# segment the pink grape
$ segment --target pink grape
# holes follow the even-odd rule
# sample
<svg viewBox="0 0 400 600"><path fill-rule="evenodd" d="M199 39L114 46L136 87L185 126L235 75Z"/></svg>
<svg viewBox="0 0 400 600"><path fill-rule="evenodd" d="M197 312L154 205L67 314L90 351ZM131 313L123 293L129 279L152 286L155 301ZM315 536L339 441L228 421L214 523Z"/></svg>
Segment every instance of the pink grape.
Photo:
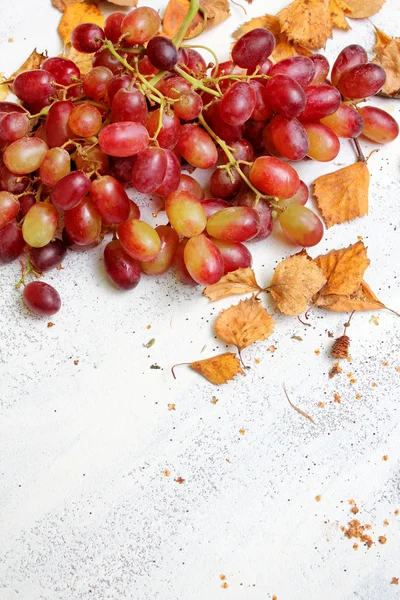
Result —
<svg viewBox="0 0 400 600"><path fill-rule="evenodd" d="M205 196L204 191L200 184L192 177L188 175L181 174L180 179L180 183L176 191L181 190L189 192L199 200L203 200Z"/></svg>
<svg viewBox="0 0 400 600"><path fill-rule="evenodd" d="M141 270L140 263L125 252L120 240L112 240L104 247L104 264L106 273L114 285L121 290L130 290L136 287L140 280L141 276Z"/></svg>
<svg viewBox="0 0 400 600"><path fill-rule="evenodd" d="M102 221L101 216L93 202L88 198L84 198L78 205L71 209L65 211L64 220L66 231L75 244L85 246L94 243L100 235Z"/></svg>
<svg viewBox="0 0 400 600"><path fill-rule="evenodd" d="M342 74L338 83L338 88L344 97L354 99L364 98L375 95L383 86L386 80L386 73L378 64L368 63L353 67L348 69Z"/></svg>
<svg viewBox="0 0 400 600"><path fill-rule="evenodd" d="M159 146L165 149L173 149L178 143L181 131L181 126L179 117L172 110L168 113L163 112L162 119L162 127L158 134L157 139ZM160 110L158 109L150 113L146 126L146 127L150 137L154 137L158 129L160 114Z"/></svg>
<svg viewBox="0 0 400 600"><path fill-rule="evenodd" d="M23 296L23 300L26 306L35 314L41 316L51 316L57 313L61 307L61 299L57 291L50 285L40 281L34 281L29 283L24 287Z"/></svg>
<svg viewBox="0 0 400 600"><path fill-rule="evenodd" d="M325 56L318 54L313 54L308 58L313 62L315 69L315 74L312 80L309 85L316 85L320 84L325 83L330 69L329 63Z"/></svg>
<svg viewBox="0 0 400 600"><path fill-rule="evenodd" d="M157 232L149 225L143 221L134 218L130 218L118 226L118 234L125 251L133 258L139 261L144 262L154 260L158 255L161 249L161 241Z"/></svg>
<svg viewBox="0 0 400 600"><path fill-rule="evenodd" d="M266 135L268 135L267 144L270 139L273 146L279 154L290 160L294 161L303 159L307 154L309 150L309 142L306 131L298 119L289 119L278 114L270 122L266 129Z"/></svg>
<svg viewBox="0 0 400 600"><path fill-rule="evenodd" d="M61 146L67 142L73 135L68 126L68 120L71 113L74 108L74 104L70 101L58 101L50 109L47 117L45 126L46 136L49 147L56 147Z"/></svg>
<svg viewBox="0 0 400 600"><path fill-rule="evenodd" d="M308 155L315 160L322 162L327 162L333 160L339 152L340 148L340 142L336 134L328 127L320 123L307 122L303 124L308 136L310 145Z"/></svg>
<svg viewBox="0 0 400 600"><path fill-rule="evenodd" d="M224 264L224 275L240 268L250 267L252 263L252 257L250 252L241 242L231 242L220 240L212 237L211 240L219 250L222 256Z"/></svg>
<svg viewBox="0 0 400 600"><path fill-rule="evenodd" d="M300 185L300 179L295 169L277 158L273 157L262 156L257 158L250 170L249 176L252 183L263 193L271 196L275 196L284 199L289 198L295 194Z"/></svg>
<svg viewBox="0 0 400 600"><path fill-rule="evenodd" d="M306 105L304 111L299 115L299 119L303 121L316 121L325 117L335 112L339 107L341 100L340 92L333 86L326 84L320 84L318 85L311 85L305 88L306 98Z"/></svg>
<svg viewBox="0 0 400 600"><path fill-rule="evenodd" d="M331 79L333 85L336 87L343 72L352 67L368 63L368 57L364 48L360 45L352 44L342 49L337 58L332 68Z"/></svg>
<svg viewBox="0 0 400 600"><path fill-rule="evenodd" d="M323 236L323 226L321 221L318 216L309 209L304 206L293 204L286 208L284 212L280 214L279 219L280 224L285 234L290 240L299 245L306 247L313 246L319 243Z"/></svg>
<svg viewBox="0 0 400 600"><path fill-rule="evenodd" d="M234 45L232 49L232 59L240 67L247 69L255 69L255 67L262 64L273 52L275 45L275 37L268 29L256 28L242 35Z"/></svg>
<svg viewBox="0 0 400 600"><path fill-rule="evenodd" d="M111 114L113 122L124 121L132 121L145 125L148 118L148 112L147 105L144 95L137 89L133 88L131 89L121 89L116 92L113 98L111 108Z"/></svg>
<svg viewBox="0 0 400 600"><path fill-rule="evenodd" d="M212 241L202 234L189 239L184 249L184 262L190 276L198 283L202 285L210 285L220 280L224 272L224 262L221 253Z"/></svg>
<svg viewBox="0 0 400 600"><path fill-rule="evenodd" d="M144 126L138 123L130 122L116 122L102 128L99 134L99 144L102 151L111 156L121 157L134 156L143 150L148 146L149 138L148 132Z"/></svg>
<svg viewBox="0 0 400 600"><path fill-rule="evenodd" d="M68 126L75 136L86 138L96 135L99 131L102 125L102 117L100 111L94 106L88 103L83 103L74 107L68 119Z"/></svg>
<svg viewBox="0 0 400 600"><path fill-rule="evenodd" d="M184 252L187 244L189 240L184 239L179 242L176 252L174 264L177 277L181 282L187 285L194 286L198 285L196 281L192 278L185 264L184 257Z"/></svg>
<svg viewBox="0 0 400 600"><path fill-rule="evenodd" d="M220 105L220 115L223 120L230 125L236 126L244 124L251 116L256 106L256 97L254 89L246 82L237 81L231 85L222 98Z"/></svg>
<svg viewBox="0 0 400 600"><path fill-rule="evenodd" d="M19 175L30 173L39 168L43 160L48 149L47 143L36 137L25 137L10 144L6 149L3 156L3 159L6 166L12 173Z"/></svg>
<svg viewBox="0 0 400 600"><path fill-rule="evenodd" d="M17 112L12 112L5 115L0 121L0 140L10 143L22 138L28 133L29 129L29 120L26 114L21 113Z"/></svg>
<svg viewBox="0 0 400 600"><path fill-rule="evenodd" d="M281 60L273 65L268 74L272 77L278 74L288 76L296 81L303 87L309 85L314 77L316 72L316 68L313 62L310 58L303 56L294 56Z"/></svg>
<svg viewBox="0 0 400 600"><path fill-rule="evenodd" d="M214 166L217 161L218 153L216 146L214 142L208 133L196 125L188 124L182 127L178 144L177 145L178 150L183 157L192 165L202 169L206 169Z"/></svg>
<svg viewBox="0 0 400 600"><path fill-rule="evenodd" d="M192 237L197 236L202 233L206 226L207 219L204 210L200 201L188 192L182 191L176 191L167 198L165 204L166 212L169 220L172 226L178 233L184 237Z"/></svg>
<svg viewBox="0 0 400 600"><path fill-rule="evenodd" d="M285 207L291 204L305 205L309 197L309 192L308 188L304 182L300 180L300 186L297 192L292 197L285 200L282 200L279 202L280 206Z"/></svg>
<svg viewBox="0 0 400 600"><path fill-rule="evenodd" d="M354 138L359 136L363 129L364 122L360 113L352 106L348 104L342 103L339 107L336 112L322 119L321 118L321 123L327 126L335 132L337 136L347 138Z"/></svg>
<svg viewBox="0 0 400 600"><path fill-rule="evenodd" d="M146 42L156 35L161 25L161 20L159 14L154 9L147 7L139 7L129 12L122 21L121 28L121 32L124 37L124 42L131 44L142 44Z"/></svg>
<svg viewBox="0 0 400 600"><path fill-rule="evenodd" d="M306 95L303 89L297 81L286 75L282 74L277 74L270 78L265 86L267 99L271 107L277 112L288 118L297 117L304 109L306 105Z"/></svg>
<svg viewBox="0 0 400 600"><path fill-rule="evenodd" d="M32 103L44 100L51 96L54 92L54 86L52 74L43 69L33 69L20 73L15 79L13 85L13 89L16 96L22 101Z"/></svg>
<svg viewBox="0 0 400 600"><path fill-rule="evenodd" d="M126 15L126 13L121 11L115 11L107 16L105 20L104 30L105 36L110 41L114 44L116 44L121 36L121 28L122 22Z"/></svg>
<svg viewBox="0 0 400 600"><path fill-rule="evenodd" d="M115 224L125 221L130 216L130 201L124 188L116 179L108 175L97 179L91 183L90 190L90 197L101 216L106 222Z"/></svg>
<svg viewBox="0 0 400 600"><path fill-rule="evenodd" d="M385 111L376 107L370 106L366 106L358 109L360 115L363 120L363 127L362 132L363 136L377 143L387 143L393 141L399 135L399 125L393 117Z"/></svg>
<svg viewBox="0 0 400 600"><path fill-rule="evenodd" d="M249 190L238 197L234 203L238 206L247 206L256 210L259 216L260 222L260 227L256 236L251 240L254 241L265 239L272 233L274 222L270 205L266 200L260 199L257 204L254 191Z"/></svg>
<svg viewBox="0 0 400 600"><path fill-rule="evenodd" d="M45 60L39 67L50 73L54 79L54 81L60 85L68 86L81 77L79 68L72 60L62 57L50 57Z"/></svg>
<svg viewBox="0 0 400 600"><path fill-rule="evenodd" d="M177 190L179 186L180 182L181 174L181 170L179 161L173 152L169 150L164 150L166 157L166 169L164 177L161 184L155 191L157 195L164 197L168 196Z"/></svg>
<svg viewBox="0 0 400 600"><path fill-rule="evenodd" d="M242 206L237 206L224 209L212 215L207 222L207 233L211 236L225 241L240 242L244 242L256 237L260 229L260 217L257 211L253 208Z"/></svg>
<svg viewBox="0 0 400 600"><path fill-rule="evenodd" d="M6 191L0 191L0 230L6 226L10 222L17 217L20 210L20 204L18 199L12 194Z"/></svg>
<svg viewBox="0 0 400 600"><path fill-rule="evenodd" d="M208 199L200 200L205 213L207 219L217 212L225 208L229 208L231 205L230 203L222 199L216 198L210 198Z"/></svg>
<svg viewBox="0 0 400 600"><path fill-rule="evenodd" d="M152 146L147 148L138 154L133 165L132 174L132 184L140 193L153 193L162 183L166 174L167 162L167 158L165 150L158 147Z"/></svg>
<svg viewBox="0 0 400 600"><path fill-rule="evenodd" d="M156 231L160 238L161 242L161 249L157 257L151 261L143 262L141 263L141 267L144 272L150 275L159 275L164 273L169 270L173 263L179 242L179 237L177 232L168 225L161 225L156 228Z"/></svg>
<svg viewBox="0 0 400 600"><path fill-rule="evenodd" d="M71 167L69 154L65 149L57 147L48 149L40 166L39 173L42 183L47 186L54 187L59 180L70 172Z"/></svg>

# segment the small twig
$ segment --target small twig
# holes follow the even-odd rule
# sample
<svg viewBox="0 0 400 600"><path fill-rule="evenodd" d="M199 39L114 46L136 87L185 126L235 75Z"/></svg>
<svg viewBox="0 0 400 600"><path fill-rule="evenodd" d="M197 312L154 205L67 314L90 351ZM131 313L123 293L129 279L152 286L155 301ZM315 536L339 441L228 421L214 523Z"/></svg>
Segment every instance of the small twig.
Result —
<svg viewBox="0 0 400 600"><path fill-rule="evenodd" d="M366 159L364 154L361 148L358 138L353 138L353 141L356 148L358 161L366 163Z"/></svg>
<svg viewBox="0 0 400 600"><path fill-rule="evenodd" d="M300 322L302 325L307 326L311 326L311 324L309 323L307 323L303 321L302 320L299 315L298 317L297 315L297 318Z"/></svg>
<svg viewBox="0 0 400 600"><path fill-rule="evenodd" d="M287 399L290 405L300 414L306 418L310 421L315 425L316 424L312 417L310 416L305 412L293 404L289 397L284 382L283 385L283 389Z"/></svg>

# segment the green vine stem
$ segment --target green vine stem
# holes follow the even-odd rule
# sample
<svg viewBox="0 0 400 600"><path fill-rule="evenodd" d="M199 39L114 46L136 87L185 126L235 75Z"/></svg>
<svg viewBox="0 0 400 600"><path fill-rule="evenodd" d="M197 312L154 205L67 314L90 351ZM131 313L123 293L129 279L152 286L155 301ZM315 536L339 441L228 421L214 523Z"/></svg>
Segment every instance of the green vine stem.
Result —
<svg viewBox="0 0 400 600"><path fill-rule="evenodd" d="M207 51L213 56L215 63L214 67L217 71L218 70L219 64L219 60L216 54L212 49L207 46L201 45L195 44L197 45L182 45L181 47L185 49L194 49L198 48L199 49L203 49Z"/></svg>
<svg viewBox="0 0 400 600"><path fill-rule="evenodd" d="M173 42L178 49L183 41L191 23L195 17L200 7L200 3L199 0L190 0L188 11L184 20L182 24L177 33L173 39Z"/></svg>
<svg viewBox="0 0 400 600"><path fill-rule="evenodd" d="M195 89L201 89L209 94L219 98L223 95L215 90L206 86L200 81L195 78L179 67L175 65L174 71L189 82L193 87Z"/></svg>

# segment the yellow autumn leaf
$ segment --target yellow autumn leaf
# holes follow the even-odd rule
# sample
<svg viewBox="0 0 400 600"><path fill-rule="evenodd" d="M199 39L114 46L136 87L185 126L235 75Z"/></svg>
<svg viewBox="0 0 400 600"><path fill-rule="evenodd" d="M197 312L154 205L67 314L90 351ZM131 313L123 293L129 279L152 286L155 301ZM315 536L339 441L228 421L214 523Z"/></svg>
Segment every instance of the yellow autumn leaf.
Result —
<svg viewBox="0 0 400 600"><path fill-rule="evenodd" d="M258 292L263 289L257 283L254 272L250 267L245 268L240 268L223 276L218 283L207 286L202 293L211 300L209 301L215 301L232 295L245 294L251 292Z"/></svg>
<svg viewBox="0 0 400 600"><path fill-rule="evenodd" d="M315 304L315 305L332 311L341 312L376 310L385 309L386 307L376 296L367 283L363 280L357 290L349 296L343 295L333 294L325 296L323 295L319 296Z"/></svg>
<svg viewBox="0 0 400 600"><path fill-rule="evenodd" d="M226 353L206 359L190 363L190 367L209 381L216 385L227 383L228 380L232 380L238 374L243 374L239 359L235 353Z"/></svg>
<svg viewBox="0 0 400 600"><path fill-rule="evenodd" d="M331 20L332 26L339 29L346 30L351 29L345 17L347 16L351 16L352 10L348 4L348 3L343 0L330 0L330 8Z"/></svg>
<svg viewBox="0 0 400 600"><path fill-rule="evenodd" d="M346 2L352 11L351 18L358 19L367 18L375 14L381 9L384 4L386 0L346 0Z"/></svg>
<svg viewBox="0 0 400 600"><path fill-rule="evenodd" d="M357 243L349 246L349 247L331 251L327 254L318 256L314 261L322 271L327 281L327 283L321 291L319 296L324 296L332 294L349 296L357 291L363 279L364 274L371 261L367 258L367 251L362 241L358 241Z"/></svg>
<svg viewBox="0 0 400 600"><path fill-rule="evenodd" d="M15 79L19 74L28 70L38 69L42 63L47 58L47 54L38 53L36 49L34 49L27 59L24 62L10 77L10 79Z"/></svg>
<svg viewBox="0 0 400 600"><path fill-rule="evenodd" d="M94 54L82 53L78 51L70 45L68 45L68 50L62 55L71 60L77 65L80 70L81 75L84 76L93 68L92 61Z"/></svg>
<svg viewBox="0 0 400 600"><path fill-rule="evenodd" d="M382 67L386 73L386 81L381 91L381 94L392 96L400 96L400 38L392 38L378 29L376 29L376 38L375 49L376 55L372 61Z"/></svg>
<svg viewBox="0 0 400 600"><path fill-rule="evenodd" d="M221 23L229 17L230 13L229 4L228 0L200 0L200 10L196 15L186 33L186 39L191 39L201 34L204 29L208 29ZM189 0L169 0L166 9L163 20L163 33L172 39L177 33L185 18L189 8Z"/></svg>
<svg viewBox="0 0 400 600"><path fill-rule="evenodd" d="M329 0L294 0L291 4L280 11L277 16L279 20L281 31L287 33L288 39L305 47L310 50L316 50L324 47L328 38L332 37L332 29Z"/></svg>
<svg viewBox="0 0 400 600"><path fill-rule="evenodd" d="M0 102L4 101L7 98L8 94L8 85L4 83L0 83ZM0 82L5 81L5 79L2 73L0 73Z"/></svg>
<svg viewBox="0 0 400 600"><path fill-rule="evenodd" d="M102 27L104 26L104 15L96 6L83 3L75 2L75 3L67 5L59 23L58 30L60 36L65 44L70 43L70 35L73 29L78 25L82 23L94 23Z"/></svg>

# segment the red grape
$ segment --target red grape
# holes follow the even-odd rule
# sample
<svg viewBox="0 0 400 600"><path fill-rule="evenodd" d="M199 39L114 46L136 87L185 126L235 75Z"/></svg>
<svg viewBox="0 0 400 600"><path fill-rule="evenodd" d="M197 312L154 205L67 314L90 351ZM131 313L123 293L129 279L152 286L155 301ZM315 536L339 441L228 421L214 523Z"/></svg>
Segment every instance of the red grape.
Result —
<svg viewBox="0 0 400 600"><path fill-rule="evenodd" d="M305 205L307 201L309 196L309 192L308 188L304 182L300 180L300 186L297 192L292 197L285 200L281 200L279 204L283 207L288 206L291 204Z"/></svg>
<svg viewBox="0 0 400 600"><path fill-rule="evenodd" d="M270 118L273 114L273 110L268 101L268 95L264 84L263 84L258 80L252 80L248 83L255 93L255 106L253 111L251 115L251 118L258 121L263 121Z"/></svg>
<svg viewBox="0 0 400 600"><path fill-rule="evenodd" d="M204 285L210 285L220 280L224 272L224 262L221 253L212 241L202 234L188 240L184 250L184 262L190 276L198 283Z"/></svg>
<svg viewBox="0 0 400 600"><path fill-rule="evenodd" d="M32 103L44 100L51 96L54 92L54 86L52 74L43 69L33 69L20 73L15 79L13 85L13 89L16 96L21 100L25 102Z"/></svg>
<svg viewBox="0 0 400 600"><path fill-rule="evenodd" d="M25 245L25 241L23 237L21 228L17 226L16 222L13 221L0 230L0 264L8 264L17 258L21 253Z"/></svg>
<svg viewBox="0 0 400 600"><path fill-rule="evenodd" d="M52 197L51 198L54 205L64 210L68 211L79 205L80 203L89 192L91 185L91 181L83 171L77 170L69 173L57 181L53 189Z"/></svg>
<svg viewBox="0 0 400 600"><path fill-rule="evenodd" d="M122 75L114 75L110 81L107 90L108 104L111 105L114 97L117 92L121 89L127 89L130 85L133 79L127 74Z"/></svg>
<svg viewBox="0 0 400 600"><path fill-rule="evenodd" d="M161 20L159 14L154 9L147 7L140 7L129 12L122 21L121 28L121 32L124 37L124 42L131 44L143 44L155 36L160 28L161 24Z"/></svg>
<svg viewBox="0 0 400 600"><path fill-rule="evenodd" d="M240 268L250 267L252 263L252 257L250 252L241 242L231 242L220 240L212 237L211 240L219 250L222 256L224 264L224 275Z"/></svg>
<svg viewBox="0 0 400 600"><path fill-rule="evenodd" d="M229 208L231 205L230 203L222 199L216 198L210 198L208 199L200 200L205 213L207 219L217 212L225 208Z"/></svg>
<svg viewBox="0 0 400 600"><path fill-rule="evenodd" d="M176 102L174 102L174 110L177 115L182 119L188 121L192 120L198 117L202 110L203 106L203 102L201 96L195 92L191 90L185 90L180 93L178 98Z"/></svg>
<svg viewBox="0 0 400 600"><path fill-rule="evenodd" d="M163 182L166 173L167 165L167 158L165 150L156 146L152 146L147 148L138 154L133 165L132 174L132 184L140 193L153 193Z"/></svg>
<svg viewBox="0 0 400 600"><path fill-rule="evenodd" d="M111 108L111 114L113 122L132 121L145 125L148 118L148 112L146 100L142 93L136 88L130 89L121 89L116 92L113 98Z"/></svg>
<svg viewBox="0 0 400 600"><path fill-rule="evenodd" d="M321 118L321 123L327 126L335 132L337 136L347 138L354 138L359 136L362 132L364 123L361 114L352 106L348 104L342 103L339 107L336 112L322 119Z"/></svg>
<svg viewBox="0 0 400 600"><path fill-rule="evenodd" d="M174 264L177 277L183 283L187 285L194 286L198 285L196 281L192 278L185 264L184 257L184 252L187 244L189 240L184 239L179 242L176 252Z"/></svg>
<svg viewBox="0 0 400 600"><path fill-rule="evenodd" d="M240 242L246 241L256 237L260 229L260 218L258 212L253 208L245 206L239 206L235 207L231 207L221 210L210 217L207 222L207 233L211 236L225 241Z"/></svg>
<svg viewBox="0 0 400 600"><path fill-rule="evenodd" d="M6 114L0 121L0 140L10 143L22 138L28 133L30 123L28 118L26 114L21 113L17 112L12 112Z"/></svg>
<svg viewBox="0 0 400 600"><path fill-rule="evenodd" d="M172 41L166 37L162 36L156 36L151 39L147 45L146 49L146 53L151 63L160 70L170 70L175 66L178 61L178 53L177 49Z"/></svg>
<svg viewBox="0 0 400 600"><path fill-rule="evenodd" d="M359 113L364 121L362 132L363 136L377 143L387 143L393 141L399 135L399 125L393 117L385 111L376 107L370 106L366 106L358 109Z"/></svg>
<svg viewBox="0 0 400 600"><path fill-rule="evenodd" d="M113 177L107 175L97 179L91 183L90 190L90 198L94 203L98 211L104 220L109 223L120 223L126 220L130 214L130 201L123 186Z"/></svg>
<svg viewBox="0 0 400 600"><path fill-rule="evenodd" d="M339 152L340 148L340 142L336 134L328 127L320 123L307 122L303 124L308 136L310 145L308 155L315 160L323 162L327 162L333 160Z"/></svg>
<svg viewBox="0 0 400 600"><path fill-rule="evenodd" d="M310 58L303 56L292 56L282 60L273 65L269 73L271 77L279 74L288 76L296 81L303 87L309 85L314 77L316 72L316 68L313 62Z"/></svg>
<svg viewBox="0 0 400 600"><path fill-rule="evenodd" d="M9 192L15 194L20 194L25 191L29 183L28 177L20 177L12 172L5 166L3 162L0 157L0 190Z"/></svg>
<svg viewBox="0 0 400 600"><path fill-rule="evenodd" d="M361 46L354 44L342 49L337 58L332 68L331 79L333 85L337 86L342 73L348 69L355 66L365 64L368 62L368 57L365 49Z"/></svg>
<svg viewBox="0 0 400 600"><path fill-rule="evenodd" d="M179 161L173 152L169 150L165 150L166 160L167 160L165 176L161 184L155 191L157 195L164 197L168 196L177 190L179 186L180 182L181 174L181 170Z"/></svg>
<svg viewBox="0 0 400 600"><path fill-rule="evenodd" d="M99 144L101 149L110 156L123 157L136 155L147 147L149 140L149 136L145 127L141 124L127 121L129 122L121 122L113 123L102 128L99 135Z"/></svg>
<svg viewBox="0 0 400 600"><path fill-rule="evenodd" d="M19 175L30 173L39 168L46 154L48 147L46 143L40 139L35 137L25 137L14 142L9 145L4 152L3 159L6 166L12 173Z"/></svg>
<svg viewBox="0 0 400 600"><path fill-rule="evenodd" d="M47 186L54 187L58 180L59 180L70 172L71 167L70 162L70 155L65 149L57 147L48 149L40 166L39 173L42 183Z"/></svg>
<svg viewBox="0 0 400 600"><path fill-rule="evenodd" d="M309 209L304 206L293 204L286 208L284 212L280 214L279 219L280 224L286 236L295 243L301 246L307 247L317 245L323 236L323 226L321 221L318 216Z"/></svg>
<svg viewBox="0 0 400 600"><path fill-rule="evenodd" d="M277 112L288 118L297 117L304 109L306 105L306 95L300 84L290 77L283 74L278 74L269 79L265 87L267 99L271 107Z"/></svg>
<svg viewBox="0 0 400 600"><path fill-rule="evenodd" d="M162 126L158 134L157 139L159 146L165 149L172 149L175 147L179 140L181 129L180 119L172 110L168 113L164 112L162 116ZM156 111L151 112L148 120L146 126L149 135L153 138L158 129L159 121L160 109L154 110Z"/></svg>
<svg viewBox="0 0 400 600"><path fill-rule="evenodd" d="M317 85L311 85L305 88L306 98L306 104L305 108L298 118L303 121L316 121L325 117L335 112L339 107L341 100L340 92L334 87L328 84L321 84Z"/></svg>
<svg viewBox="0 0 400 600"><path fill-rule="evenodd" d="M202 200L205 196L204 191L200 184L192 177L188 175L181 174L180 181L177 191L181 190L186 191L195 196L198 200Z"/></svg>
<svg viewBox="0 0 400 600"><path fill-rule="evenodd" d="M161 241L159 235L150 225L143 221L133 218L129 218L118 226L118 235L125 250L130 256L142 262L154 260L158 255L161 249Z"/></svg>
<svg viewBox="0 0 400 600"><path fill-rule="evenodd" d="M113 77L113 72L108 68L104 66L96 66L86 74L83 80L83 93L89 98L97 101L101 101L105 99L107 95L108 87Z"/></svg>
<svg viewBox="0 0 400 600"><path fill-rule="evenodd" d="M368 63L353 67L348 69L342 74L338 83L338 88L345 98L360 99L375 95L383 86L386 80L386 73L379 65L372 63Z"/></svg>
<svg viewBox="0 0 400 600"><path fill-rule="evenodd" d="M227 199L234 197L240 190L242 183L242 179L237 170L233 168L230 169L230 173L228 173L226 169L217 168L210 178L210 192L213 197Z"/></svg>
<svg viewBox="0 0 400 600"><path fill-rule="evenodd" d="M235 126L244 124L251 116L256 106L256 97L254 89L246 82L237 81L231 85L222 98L220 104L220 115L223 120L230 125Z"/></svg>
<svg viewBox="0 0 400 600"><path fill-rule="evenodd" d="M63 241L58 238L44 246L39 248L32 248L30 254L30 258L32 265L36 271L41 272L47 271L61 264L66 254L67 250L66 246Z"/></svg>
<svg viewBox="0 0 400 600"><path fill-rule="evenodd" d="M272 233L274 222L270 205L266 200L260 199L257 204L254 192L249 190L238 197L235 202L237 206L246 206L255 209L259 215L260 223L260 227L256 236L251 240L253 241L265 239Z"/></svg>
<svg viewBox="0 0 400 600"><path fill-rule="evenodd" d="M18 199L14 195L9 192L5 191L0 191L0 229L4 228L8 223L16 218L20 210L20 204Z"/></svg>
<svg viewBox="0 0 400 600"><path fill-rule="evenodd" d="M125 12L117 11L108 15L105 20L104 31L106 38L114 44L116 44L121 36L121 26L126 14Z"/></svg>
<svg viewBox="0 0 400 600"><path fill-rule="evenodd" d="M102 28L94 23L80 23L71 31L71 43L74 48L80 52L85 53L93 53L98 51L102 47L105 36Z"/></svg>
<svg viewBox="0 0 400 600"><path fill-rule="evenodd" d="M93 57L92 62L92 66L97 68L98 67L107 68L114 75L121 75L124 70L124 67L121 63L110 51L107 47L106 47L99 50ZM120 52L120 56L124 57L124 53Z"/></svg>
<svg viewBox="0 0 400 600"><path fill-rule="evenodd" d="M19 198L20 208L20 210L17 217L17 221L19 221L26 215L29 210L36 202L36 198L34 194L25 194Z"/></svg>
<svg viewBox="0 0 400 600"><path fill-rule="evenodd" d="M74 108L74 104L70 101L61 101L55 103L50 109L47 117L45 126L47 142L50 148L51 147L61 146L67 142L73 135L68 126L68 120L71 113Z"/></svg>
<svg viewBox="0 0 400 600"><path fill-rule="evenodd" d="M215 165L218 157L218 152L214 142L208 133L196 125L188 124L182 127L178 144L177 145L178 150L185 160L194 166L202 169L206 169Z"/></svg>
<svg viewBox="0 0 400 600"><path fill-rule="evenodd" d="M29 283L24 287L23 298L25 305L35 314L41 316L50 316L55 314L61 309L61 299L57 291L50 285L40 281L34 281Z"/></svg>
<svg viewBox="0 0 400 600"><path fill-rule="evenodd" d="M295 194L300 185L300 179L295 169L277 158L273 157L262 156L257 158L252 167L249 174L251 182L263 193L271 196L275 196L284 199L289 198Z"/></svg>
<svg viewBox="0 0 400 600"><path fill-rule="evenodd" d="M205 61L200 53L193 49L189 48L185 50L187 55L186 65L187 69L195 73L205 73L207 66Z"/></svg>
<svg viewBox="0 0 400 600"><path fill-rule="evenodd" d="M83 103L74 107L68 119L68 126L75 136L85 138L94 136L98 133L102 125L102 117L100 112L94 105L87 103Z"/></svg>
<svg viewBox="0 0 400 600"><path fill-rule="evenodd" d="M40 68L45 70L51 74L56 83L60 85L68 86L81 77L79 68L72 60L62 57L49 57L40 66Z"/></svg>
<svg viewBox="0 0 400 600"><path fill-rule="evenodd" d="M116 287L122 290L130 290L136 287L141 277L141 272L140 263L126 253L120 241L121 240L112 240L104 247L104 265L107 274Z"/></svg>
<svg viewBox="0 0 400 600"><path fill-rule="evenodd" d="M159 275L165 273L173 264L179 241L179 237L176 231L167 225L161 225L156 228L156 231L160 238L161 242L161 249L157 257L151 261L143 262L141 264L142 269L146 274L153 275Z"/></svg>
<svg viewBox="0 0 400 600"><path fill-rule="evenodd" d="M64 217L65 229L76 245L87 245L91 244L97 240L100 234L102 221L101 216L93 202L89 198L84 198L79 204L70 210L66 210Z"/></svg>
<svg viewBox="0 0 400 600"><path fill-rule="evenodd" d="M74 154L74 158L77 169L91 174L95 171L101 175L107 174L109 170L109 157L97 146L84 145ZM130 175L129 180L130 182Z"/></svg>
<svg viewBox="0 0 400 600"><path fill-rule="evenodd" d="M110 157L110 175L119 181L124 184L130 184L132 176L132 169L135 157L121 157L123 158L115 157Z"/></svg>
<svg viewBox="0 0 400 600"><path fill-rule="evenodd" d="M221 117L220 112L221 101L215 101L209 108L206 113L205 118L207 122L212 128L215 134L229 144L233 143L242 137L244 129L242 125L236 125L232 126L227 124Z"/></svg>
<svg viewBox="0 0 400 600"><path fill-rule="evenodd" d="M251 69L255 69L256 65L261 65L273 52L275 45L275 37L268 29L256 28L242 35L234 45L232 49L232 60L242 68Z"/></svg>
<svg viewBox="0 0 400 600"><path fill-rule="evenodd" d="M313 62L315 69L315 74L313 78L309 85L315 85L325 83L330 69L329 63L325 56L318 54L313 54L308 58Z"/></svg>
<svg viewBox="0 0 400 600"><path fill-rule="evenodd" d="M173 228L181 235L185 237L192 237L197 236L202 233L206 226L207 219L204 210L200 201L188 192L180 190L173 193L166 199L165 206L168 218Z"/></svg>
<svg viewBox="0 0 400 600"><path fill-rule="evenodd" d="M307 134L301 123L296 119L289 119L278 114L271 121L267 126L265 134L268 138L265 146L268 150L269 139L278 153L288 159L296 161L304 158L307 154L309 150L309 142Z"/></svg>

